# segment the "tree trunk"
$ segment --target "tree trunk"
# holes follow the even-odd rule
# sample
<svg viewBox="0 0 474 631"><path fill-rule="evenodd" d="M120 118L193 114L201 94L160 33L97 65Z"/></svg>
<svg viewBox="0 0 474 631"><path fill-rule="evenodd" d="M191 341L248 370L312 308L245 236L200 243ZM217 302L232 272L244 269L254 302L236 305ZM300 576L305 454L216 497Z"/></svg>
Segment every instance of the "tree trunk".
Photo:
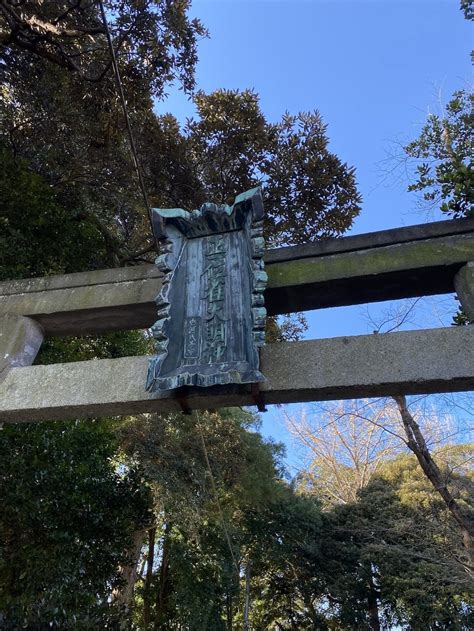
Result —
<svg viewBox="0 0 474 631"><path fill-rule="evenodd" d="M162 560L160 570L160 578L158 588L156 604L156 628L159 628L160 621L163 621L168 605L169 587L168 575L169 561L169 538L170 524L166 524L164 531L163 538Z"/></svg>
<svg viewBox="0 0 474 631"><path fill-rule="evenodd" d="M144 589L143 621L145 630L148 629L150 622L151 602L150 597L150 590L153 573L154 554L155 546L156 527L152 527L148 532L149 540L147 560L147 565Z"/></svg>
<svg viewBox="0 0 474 631"><path fill-rule="evenodd" d="M251 570L251 562L252 561L248 560L246 565L245 574L245 600L244 604L243 627L243 631L249 631L249 624L250 602L250 590L251 582L250 584Z"/></svg>
<svg viewBox="0 0 474 631"><path fill-rule="evenodd" d="M128 610L130 606L137 577L138 564L142 547L145 537L146 531L142 530L134 532L129 552L129 563L120 568L120 574L125 584L121 588L112 590L112 600L123 607Z"/></svg>
<svg viewBox="0 0 474 631"><path fill-rule="evenodd" d="M467 562L461 561L463 566L470 576L474 578L474 522L470 516L466 514L450 492L436 463L433 459L419 426L409 411L407 406L406 397L402 395L393 397L398 407L407 438L407 444L409 448L415 455L424 473L440 496L458 525L466 554Z"/></svg>
<svg viewBox="0 0 474 631"><path fill-rule="evenodd" d="M232 631L233 627L233 597L232 593L228 588L226 595L226 625L227 631Z"/></svg>
<svg viewBox="0 0 474 631"><path fill-rule="evenodd" d="M372 571L370 571L368 584L369 588L367 600L368 604L369 623L372 631L381 631L380 622L378 608L378 591L375 586Z"/></svg>

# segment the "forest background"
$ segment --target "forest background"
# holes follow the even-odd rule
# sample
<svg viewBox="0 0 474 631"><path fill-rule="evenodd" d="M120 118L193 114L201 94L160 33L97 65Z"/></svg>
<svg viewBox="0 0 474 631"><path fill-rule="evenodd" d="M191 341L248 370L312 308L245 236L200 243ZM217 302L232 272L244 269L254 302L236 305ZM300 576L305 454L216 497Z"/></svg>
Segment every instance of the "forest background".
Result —
<svg viewBox="0 0 474 631"><path fill-rule="evenodd" d="M0 617L2 628L285 629L468 629L472 624L472 457L465 429L472 418L467 397L421 400L390 400L328 405L310 410L286 409L287 426L303 449L304 465L292 457L299 470L286 469L283 446L263 436L275 433L275 411L259 433L260 421L242 409L202 415L200 423L183 416L111 419L3 427L0 438ZM193 208L208 199L230 202L236 193L263 182L268 214L266 234L269 246L413 223L403 212L413 204L400 192L411 185L433 217L467 216L472 203L470 104L467 86L468 24L456 3L364 3L197 3L171 2L105 2L151 205ZM17 2L1 3L1 275L7 279L135 264L153 259L153 244L132 163L98 2ZM148 352L150 343L141 331L90 338L47 341L37 362L68 361ZM419 302L368 313L363 325L382 332L395 326L428 322ZM324 318L310 314L308 336L355 333L353 311L345 310L339 321L345 330L324 331ZM271 323L268 334L274 341L305 335L304 322L289 319ZM435 115L415 114L422 125L413 132L413 110L434 102ZM457 309L453 298L435 309L448 311L448 325ZM442 98L433 99L433 86L444 81ZM472 18L471 2L461 3L466 18ZM426 443L409 438L419 428ZM201 446L206 443L212 478Z"/></svg>

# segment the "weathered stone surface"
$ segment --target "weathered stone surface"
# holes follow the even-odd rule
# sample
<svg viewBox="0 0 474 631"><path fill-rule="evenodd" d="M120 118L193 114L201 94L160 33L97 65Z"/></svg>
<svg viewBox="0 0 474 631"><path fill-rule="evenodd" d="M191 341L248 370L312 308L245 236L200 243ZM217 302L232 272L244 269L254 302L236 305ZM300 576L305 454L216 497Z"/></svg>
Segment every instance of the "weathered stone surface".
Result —
<svg viewBox="0 0 474 631"><path fill-rule="evenodd" d="M265 258L269 281L265 296L265 304L270 315L288 312L364 303L424 295L433 295L454 292L454 277L461 268L472 259L474 248L474 223L470 220L459 220L464 231L454 235L449 233L451 222L440 222L448 236L443 235L440 227L435 231L438 236L427 239L424 225L396 230L399 239L407 239L409 234L412 241L388 245L378 245L394 239L396 235L382 236L386 233L374 233L373 247L369 247L371 235L359 235L356 243L365 245L362 250L349 251L354 245L343 246L346 239L357 239L352 237L334 240L341 253L329 253L336 248L335 242L330 247L321 242L266 252ZM49 278L0 283L0 314L31 316L40 323L47 335L67 335L150 327L156 319L155 297L161 288L161 276L155 266L144 265L135 267L74 274Z"/></svg>
<svg viewBox="0 0 474 631"><path fill-rule="evenodd" d="M370 397L404 393L409 394L474 390L474 326L466 326L375 335L348 337L270 345L262 349L261 367L268 380L261 386L266 404L304 401ZM146 356L12 369L0 387L0 421L31 421L152 412L178 411L181 406L172 393L148 394L143 387L148 365ZM249 387L234 387L196 388L188 393L187 402L191 408L216 408L237 405L253 405Z"/></svg>
<svg viewBox="0 0 474 631"><path fill-rule="evenodd" d="M321 257L290 260L268 266L269 287L274 288L305 285L339 279L382 274L402 270L427 268L464 262L472 256L474 245L474 235L460 235L458 236L399 244L378 248L373 248Z"/></svg>
<svg viewBox="0 0 474 631"><path fill-rule="evenodd" d="M454 281L455 289L464 311L471 320L474 320L474 262L470 262L462 268L456 275Z"/></svg>
<svg viewBox="0 0 474 631"><path fill-rule="evenodd" d="M273 249L266 252L266 264L281 262L294 259L309 258L359 250L362 250L410 242L467 233L474 232L474 217L445 221L433 222L350 236L324 239L302 245Z"/></svg>
<svg viewBox="0 0 474 631"><path fill-rule="evenodd" d="M141 281L150 278L162 277L154 265L147 264L145 265L106 269L52 276L6 281L0 283L0 296L23 294L56 290L87 287L97 285L108 285L118 283L125 283L138 280Z"/></svg>
<svg viewBox="0 0 474 631"><path fill-rule="evenodd" d="M89 285L68 285L69 277L65 277L65 286L60 289L3 294L0 285L0 313L15 315L23 315L34 318L43 328L47 335L79 335L89 333L150 327L156 317L156 307L154 303L154 297L161 283L158 271L153 268L153 275L150 274L150 265L132 268L137 276L137 270L141 271L144 277L125 281L97 283ZM122 270L104 270L109 278Z"/></svg>
<svg viewBox="0 0 474 631"><path fill-rule="evenodd" d="M34 320L24 317L4 316L0 318L0 381L5 378L8 371L12 368L28 366L32 364L39 350L43 340L43 332L41 328Z"/></svg>

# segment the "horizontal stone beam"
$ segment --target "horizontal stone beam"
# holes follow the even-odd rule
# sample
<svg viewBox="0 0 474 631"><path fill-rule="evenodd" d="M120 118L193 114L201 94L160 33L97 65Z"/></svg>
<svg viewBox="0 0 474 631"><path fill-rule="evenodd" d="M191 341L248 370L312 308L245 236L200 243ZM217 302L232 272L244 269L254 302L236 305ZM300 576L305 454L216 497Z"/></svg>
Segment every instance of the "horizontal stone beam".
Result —
<svg viewBox="0 0 474 631"><path fill-rule="evenodd" d="M297 258L310 258L360 250L380 247L435 238L474 233L474 216L455 220L433 222L342 237L322 239L317 241L295 246L285 247L268 250L266 257L267 262L282 262Z"/></svg>
<svg viewBox="0 0 474 631"><path fill-rule="evenodd" d="M423 295L435 295L454 291L454 278L460 269L471 260L474 249L474 220L464 219L459 221L442 222L337 239L330 239L309 244L267 251L265 258L269 279L265 298L269 315L337 306L357 304ZM149 327L156 319L155 297L161 287L161 275L153 264L133 267L103 270L38 279L32 279L0 283L0 315L32 317L41 325L46 335L71 335Z"/></svg>
<svg viewBox="0 0 474 631"><path fill-rule="evenodd" d="M474 249L474 233L415 241L311 258L294 259L267 265L269 280L265 300L269 313L281 313L331 307L343 306L395 299L441 294L454 292L454 278L459 270L472 256Z"/></svg>
<svg viewBox="0 0 474 631"><path fill-rule="evenodd" d="M438 392L466 391L474 389L474 325L469 326L276 344L263 348L261 366L267 380L262 386L264 401L269 404L371 397L398 394L424 394ZM0 384L0 422L38 421L153 412L162 413L180 410L180 404L173 392L149 396L144 387L148 362L145 356L18 368L12 368ZM186 397L190 408L205 409L254 404L249 386L217 387L188 390Z"/></svg>

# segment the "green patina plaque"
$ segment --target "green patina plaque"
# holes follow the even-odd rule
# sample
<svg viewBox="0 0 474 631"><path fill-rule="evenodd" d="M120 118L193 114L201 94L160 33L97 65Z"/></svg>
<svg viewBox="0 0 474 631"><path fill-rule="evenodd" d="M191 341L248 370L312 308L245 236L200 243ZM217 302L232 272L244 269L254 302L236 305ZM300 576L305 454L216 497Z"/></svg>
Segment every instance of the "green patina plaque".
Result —
<svg viewBox="0 0 474 631"><path fill-rule="evenodd" d="M184 386L204 387L222 384L256 383L265 380L259 369L258 348L264 344L266 313L263 296L268 276L264 270L263 206L260 188L239 195L232 206L208 203L191 213L181 209L153 209L155 235L161 243L161 254L155 262L164 275L162 288L156 300L159 318L152 328L157 354L150 362L146 387L151 392L175 389Z"/></svg>

